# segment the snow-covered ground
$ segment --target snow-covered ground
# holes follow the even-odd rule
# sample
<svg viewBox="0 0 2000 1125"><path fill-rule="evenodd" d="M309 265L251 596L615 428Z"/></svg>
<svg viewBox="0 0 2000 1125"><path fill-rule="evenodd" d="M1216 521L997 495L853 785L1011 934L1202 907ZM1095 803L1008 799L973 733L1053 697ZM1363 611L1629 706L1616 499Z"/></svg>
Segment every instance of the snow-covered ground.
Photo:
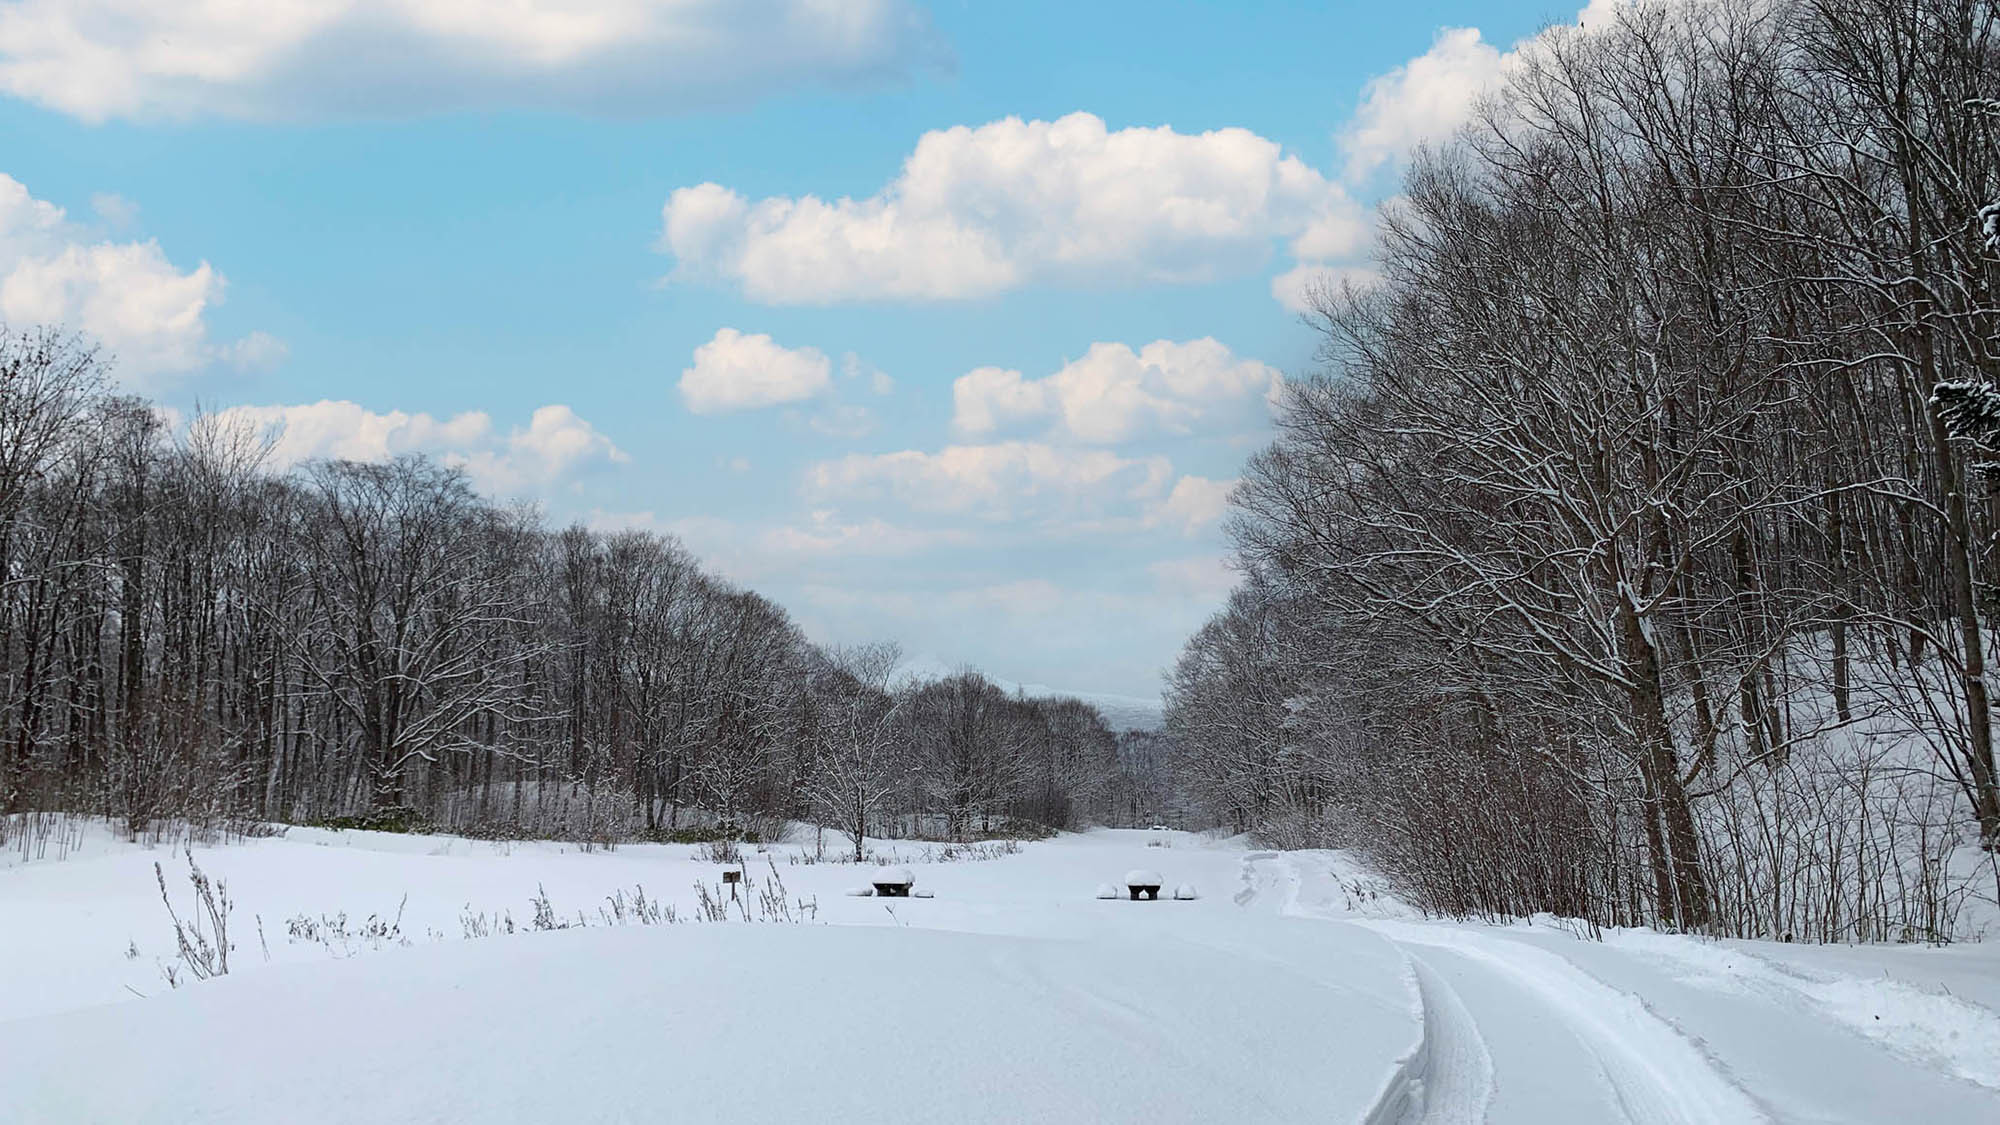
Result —
<svg viewBox="0 0 2000 1125"><path fill-rule="evenodd" d="M94 829L68 858L0 862L0 1121L32 1122L661 1121L1795 1121L2000 1120L2000 949L1781 946L1618 931L1586 942L1556 923L1487 927L1421 921L1337 853L1270 853L1178 833L1102 831L1061 837L993 858L933 864L923 844L876 844L934 898L855 897L874 866L799 863L804 844L746 857L752 897L771 891L774 868L800 922L632 924L636 888L684 920L698 914L697 880L718 892L717 867L686 846L625 846L615 851L295 829L282 836L192 852L232 895L230 975L168 988L160 967L176 959L153 863L185 920L192 904L184 856L122 844ZM1193 901L1096 898L1137 866L1199 893ZM539 897L556 920L588 926L529 932Z"/></svg>
<svg viewBox="0 0 2000 1125"><path fill-rule="evenodd" d="M1554 918L1504 927L1425 922L1395 901L1368 897L1369 877L1337 852L1252 853L1251 898L1274 900L1282 913L1366 928L1395 943L1415 967L1426 1017L1426 1047L1409 1066L1410 1119L1426 1121L1843 1122L2000 1121L2000 946L1823 946L1698 939L1641 930L1609 931L1593 942Z"/></svg>

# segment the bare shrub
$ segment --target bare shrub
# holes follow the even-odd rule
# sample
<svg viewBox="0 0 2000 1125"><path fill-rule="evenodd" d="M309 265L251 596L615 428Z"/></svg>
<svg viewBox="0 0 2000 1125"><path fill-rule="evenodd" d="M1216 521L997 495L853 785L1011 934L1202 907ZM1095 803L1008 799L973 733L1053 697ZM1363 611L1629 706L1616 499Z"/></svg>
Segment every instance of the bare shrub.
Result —
<svg viewBox="0 0 2000 1125"><path fill-rule="evenodd" d="M720 838L698 845L695 852L696 857L713 863L724 864L733 864L742 862L742 854L739 842L731 838Z"/></svg>
<svg viewBox="0 0 2000 1125"><path fill-rule="evenodd" d="M52 844L55 858L60 862L81 847L85 828L90 818L59 810L51 811L31 810L0 816L0 846L6 846L10 840L17 849L23 862L48 858Z"/></svg>
<svg viewBox="0 0 2000 1125"><path fill-rule="evenodd" d="M391 945L407 946L412 943L402 932L402 918L408 902L405 894L393 918L372 914L357 922L350 922L347 912L317 915L302 913L285 920L289 942L321 945L336 957L351 956L358 948L379 949Z"/></svg>
<svg viewBox="0 0 2000 1125"><path fill-rule="evenodd" d="M224 882L210 879L194 860L189 850L184 852L188 865L193 904L185 923L175 908L167 887L162 866L157 861L154 865L159 893L173 925L179 961L195 979L203 980L228 974L230 946L227 925L232 904ZM178 986L177 973L167 971L169 985Z"/></svg>
<svg viewBox="0 0 2000 1125"><path fill-rule="evenodd" d="M857 859L852 852L830 855L810 853L793 853L787 857L788 864L794 866L810 866L820 864L862 865L873 866L982 861L1018 854L1024 849L1022 843L1014 838L964 843L926 843L922 848L905 853L903 849L892 846L886 850L868 849Z"/></svg>

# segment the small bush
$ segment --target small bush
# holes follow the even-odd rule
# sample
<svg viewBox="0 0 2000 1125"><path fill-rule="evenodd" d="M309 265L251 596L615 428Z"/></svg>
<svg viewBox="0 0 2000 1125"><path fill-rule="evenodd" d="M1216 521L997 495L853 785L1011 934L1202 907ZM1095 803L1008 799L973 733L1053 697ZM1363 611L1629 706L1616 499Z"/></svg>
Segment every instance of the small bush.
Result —
<svg viewBox="0 0 2000 1125"><path fill-rule="evenodd" d="M696 856L709 862L725 864L739 864L742 860L741 848L734 839L726 837L712 840L696 847Z"/></svg>
<svg viewBox="0 0 2000 1125"><path fill-rule="evenodd" d="M1019 840L1001 839L966 843L925 843L920 851L907 854L893 845L886 851L869 849L859 861L849 852L844 851L833 855L817 856L810 852L792 853L787 858L788 865L809 866L823 864L874 866L991 860L1020 853L1023 849Z"/></svg>
<svg viewBox="0 0 2000 1125"><path fill-rule="evenodd" d="M360 814L335 816L312 822L309 826L337 830L371 831L402 834L434 834L441 831L441 827L416 810L408 807L391 807Z"/></svg>
<svg viewBox="0 0 2000 1125"><path fill-rule="evenodd" d="M682 826L674 828L653 828L641 830L638 837L645 842L671 844L709 844L737 839L735 833L719 825L702 826ZM741 833L741 843L756 844L762 842L760 834L753 830Z"/></svg>
<svg viewBox="0 0 2000 1125"><path fill-rule="evenodd" d="M405 895L394 918L371 914L363 921L351 923L345 911L334 914L313 915L301 913L286 920L287 935L292 943L320 944L335 956L351 956L359 946L377 950L387 945L409 946L412 942L401 931L401 922L408 899Z"/></svg>
<svg viewBox="0 0 2000 1125"><path fill-rule="evenodd" d="M1058 830L1035 821L1017 817L1004 817L996 820L984 835L991 840L1014 841L1035 841L1051 839L1058 835Z"/></svg>

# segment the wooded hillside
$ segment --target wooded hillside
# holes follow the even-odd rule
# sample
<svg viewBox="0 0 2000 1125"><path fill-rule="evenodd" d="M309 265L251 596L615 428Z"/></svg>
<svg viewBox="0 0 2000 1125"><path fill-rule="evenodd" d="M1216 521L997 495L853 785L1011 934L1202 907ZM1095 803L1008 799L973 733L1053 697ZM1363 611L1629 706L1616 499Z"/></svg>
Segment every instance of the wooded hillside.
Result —
<svg viewBox="0 0 2000 1125"><path fill-rule="evenodd" d="M1317 294L1310 320L1323 338L1324 373L1291 386L1274 445L1251 462L1235 498L1234 536L1249 578L1182 656L1169 702L1182 776L1218 818L1288 838L1359 843L1428 908L1454 913L1558 912L1601 921L1816 939L1948 937L1964 894L1993 894L2000 813L1988 682L1995 612L2000 280L2000 71L1993 4L1967 0L1678 0L1627 6L1600 26L1550 30L1522 49L1503 86L1455 143L1416 157L1380 231L1379 283Z"/></svg>

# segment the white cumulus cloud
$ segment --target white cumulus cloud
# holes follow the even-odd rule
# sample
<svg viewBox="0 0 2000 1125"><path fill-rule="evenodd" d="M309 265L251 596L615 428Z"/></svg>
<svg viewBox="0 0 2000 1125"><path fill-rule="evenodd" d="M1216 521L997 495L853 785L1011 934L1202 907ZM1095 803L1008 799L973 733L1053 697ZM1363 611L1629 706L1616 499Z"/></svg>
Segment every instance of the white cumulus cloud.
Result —
<svg viewBox="0 0 2000 1125"><path fill-rule="evenodd" d="M912 450L875 454L856 454L816 464L807 471L806 489L813 498L840 501L885 501L920 512L968 515L990 520L1025 519L1087 514L1164 496L1173 472L1169 460L1161 456L1127 458L1108 451L1025 442L950 446L935 452Z"/></svg>
<svg viewBox="0 0 2000 1125"><path fill-rule="evenodd" d="M1579 27L1586 33L1605 28L1631 0L1590 0L1571 24L1556 24L1503 50L1485 41L1478 27L1447 27L1439 30L1427 51L1367 83L1362 92L1362 103L1339 137L1348 162L1344 173L1351 182L1366 179L1379 169L1405 157L1421 143L1444 140L1469 120L1480 99L1495 90L1519 63L1523 51L1549 36L1567 34ZM1337 255L1300 255L1328 259Z"/></svg>
<svg viewBox="0 0 2000 1125"><path fill-rule="evenodd" d="M682 371L678 386L686 406L699 415L795 403L819 396L832 389L831 360L817 348L785 348L766 334L747 335L726 326L694 351L692 365Z"/></svg>
<svg viewBox="0 0 2000 1125"><path fill-rule="evenodd" d="M1364 88L1361 106L1343 134L1349 179L1360 179L1406 155L1420 143L1446 138L1468 119L1478 99L1498 85L1512 57L1484 41L1478 28L1447 28L1440 31L1428 51L1370 82Z"/></svg>
<svg viewBox="0 0 2000 1125"><path fill-rule="evenodd" d="M93 122L113 118L312 118L517 106L629 113L680 109L742 101L766 92L820 82L845 85L901 76L945 58L946 52L921 9L907 0L444 0L17 0L0 5L0 90Z"/></svg>
<svg viewBox="0 0 2000 1125"><path fill-rule="evenodd" d="M110 352L124 381L141 390L221 361L242 369L273 366L283 355L283 344L260 332L233 344L217 345L209 338L206 313L223 299L225 279L205 261L188 271L174 265L155 241L107 241L94 238L59 207L32 196L24 184L0 172L0 322L18 326L41 324L60 326L93 339Z"/></svg>
<svg viewBox="0 0 2000 1125"><path fill-rule="evenodd" d="M1214 480L1194 475L1185 475L1178 480L1166 498L1151 513L1148 523L1174 528L1188 535L1193 535L1218 521L1227 510L1229 496L1238 482L1234 480Z"/></svg>
<svg viewBox="0 0 2000 1125"><path fill-rule="evenodd" d="M829 508L813 510L798 518L767 521L696 515L665 518L653 511L622 512L596 509L587 517L590 525L601 530L640 529L673 536L688 546L708 565L736 581L753 582L824 573L829 560L882 560L911 558L944 548L962 547L976 539L968 530L933 526L904 526L875 517L848 521Z"/></svg>
<svg viewBox="0 0 2000 1125"><path fill-rule="evenodd" d="M1344 158L1343 181L1357 188L1396 166L1422 144L1446 141L1468 122L1483 99L1495 92L1521 64L1524 53L1552 37L1604 29L1631 0L1590 0L1573 25L1554 25L1504 50L1486 40L1478 27L1444 27L1423 53L1365 83L1357 111L1338 133L1337 144ZM1269 287L1274 298L1291 312L1311 312L1315 296L1336 291L1344 284L1362 288L1380 279L1371 268L1357 261L1354 247L1315 246L1296 250L1297 265L1274 276Z"/></svg>
<svg viewBox="0 0 2000 1125"><path fill-rule="evenodd" d="M1028 381L1017 371L988 367L972 371L954 381L954 426L965 435L983 435L1026 420L1051 419L1058 432L1081 441L1108 445L1155 433L1186 435L1197 431L1261 424L1268 400L1281 384L1281 373L1258 361L1240 358L1213 338L1181 342L1157 340L1135 351L1124 343L1093 343L1084 356L1045 378Z"/></svg>
<svg viewBox="0 0 2000 1125"><path fill-rule="evenodd" d="M953 384L954 428L968 435L986 434L1022 421L1046 417L1052 410L1054 397L1045 380L1027 380L1019 370L984 366L957 378Z"/></svg>
<svg viewBox="0 0 2000 1125"><path fill-rule="evenodd" d="M274 468L287 468L307 460L323 458L378 462L405 453L426 453L449 465L462 467L474 485L489 494L508 495L545 492L589 468L629 461L629 456L567 405L551 404L534 410L527 425L499 431L485 411L468 411L442 419L424 412L376 412L349 401L324 400L313 403L286 405L240 405L216 412L214 424L243 427L269 437Z"/></svg>
<svg viewBox="0 0 2000 1125"><path fill-rule="evenodd" d="M1147 569L1162 592L1201 599L1210 603L1222 601L1240 580L1240 573L1228 555L1201 555L1188 557L1159 560L1148 565Z"/></svg>
<svg viewBox="0 0 2000 1125"><path fill-rule="evenodd" d="M1273 296L1288 310L1297 313L1313 312L1315 301L1323 295L1338 295L1346 288L1361 290L1373 285L1382 277L1373 267L1362 265L1338 265L1304 264L1273 277L1270 288Z"/></svg>
<svg viewBox="0 0 2000 1125"><path fill-rule="evenodd" d="M877 396L885 396L894 392L895 380L885 372L867 363L854 353L850 352L842 358L843 378L852 381L865 381L871 393Z"/></svg>
<svg viewBox="0 0 2000 1125"><path fill-rule="evenodd" d="M925 133L893 182L869 198L774 197L753 201L719 183L677 189L664 206L662 246L677 258L676 278L732 283L760 302L787 304L882 299L928 300L979 297L1042 281L1068 284L1199 281L1258 268L1282 242L1296 258L1326 259L1349 253L1361 243L1364 217L1343 188L1266 138L1239 127L1185 135L1168 127L1112 129L1094 115L1078 112L1053 121L1004 120Z"/></svg>
<svg viewBox="0 0 2000 1125"><path fill-rule="evenodd" d="M803 525L771 527L760 533L757 542L762 549L781 555L804 559L849 555L870 556L895 556L916 554L944 546L961 545L971 540L969 533L959 529L902 527L874 517L852 523L841 521L831 510L814 510Z"/></svg>

